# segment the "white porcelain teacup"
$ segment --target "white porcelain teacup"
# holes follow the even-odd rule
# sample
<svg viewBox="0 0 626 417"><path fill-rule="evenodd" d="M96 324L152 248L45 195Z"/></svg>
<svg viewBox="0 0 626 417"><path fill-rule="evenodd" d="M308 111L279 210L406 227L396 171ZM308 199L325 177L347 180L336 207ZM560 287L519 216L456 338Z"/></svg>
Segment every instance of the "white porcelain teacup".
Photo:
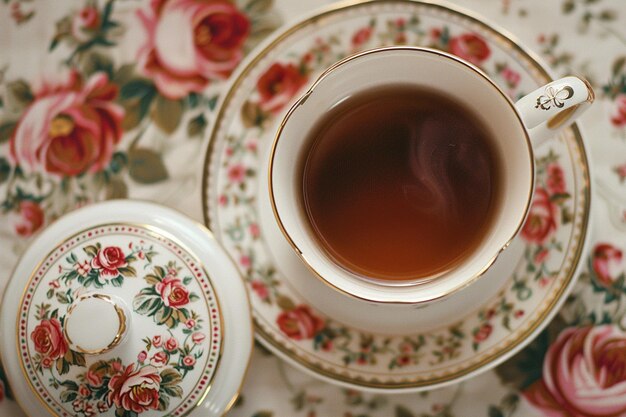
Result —
<svg viewBox="0 0 626 417"><path fill-rule="evenodd" d="M488 76L475 66L455 56L436 50L413 47L389 47L364 52L345 59L330 67L295 104L282 121L270 153L269 168L269 194L276 220L283 233L303 262L323 281L339 291L360 299L376 303L421 304L442 298L470 284L484 274L517 234L524 222L532 200L535 173L533 146L553 136L561 128L569 124L589 106L594 98L593 90L585 80L571 76L554 81L532 92L514 103L507 96ZM397 84L404 84L436 91L473 110L474 115L490 133L501 165L496 209L493 213L487 233L471 253L451 269L439 275L417 280L390 281L363 276L337 263L319 243L310 225L301 196L303 160L309 151L308 133L328 110L343 100L365 90Z"/></svg>

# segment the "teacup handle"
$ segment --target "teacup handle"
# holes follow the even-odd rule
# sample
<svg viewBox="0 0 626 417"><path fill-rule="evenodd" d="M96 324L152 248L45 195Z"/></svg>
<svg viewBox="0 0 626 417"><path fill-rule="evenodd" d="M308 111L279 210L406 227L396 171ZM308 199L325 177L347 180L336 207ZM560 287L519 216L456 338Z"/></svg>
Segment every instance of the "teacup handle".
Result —
<svg viewBox="0 0 626 417"><path fill-rule="evenodd" d="M595 97L594 91L587 80L573 76L568 76L549 83L535 90L517 101L515 105L522 118L523 123L529 132L534 145L540 145L547 139L554 136L560 129L567 126L589 108Z"/></svg>

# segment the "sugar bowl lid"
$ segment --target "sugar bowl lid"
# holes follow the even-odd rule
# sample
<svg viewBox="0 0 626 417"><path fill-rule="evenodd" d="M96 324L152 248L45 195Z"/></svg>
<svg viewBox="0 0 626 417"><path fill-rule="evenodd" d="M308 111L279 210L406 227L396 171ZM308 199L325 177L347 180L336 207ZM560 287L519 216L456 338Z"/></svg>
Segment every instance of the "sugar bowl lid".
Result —
<svg viewBox="0 0 626 417"><path fill-rule="evenodd" d="M229 257L204 227L171 209L145 202L118 200L88 206L64 216L44 230L33 242L19 261L3 298L0 314L0 351L12 389L19 404L30 417L73 416L149 417L154 416L221 416L234 402L247 369L252 347L252 329L249 304L242 280Z"/></svg>

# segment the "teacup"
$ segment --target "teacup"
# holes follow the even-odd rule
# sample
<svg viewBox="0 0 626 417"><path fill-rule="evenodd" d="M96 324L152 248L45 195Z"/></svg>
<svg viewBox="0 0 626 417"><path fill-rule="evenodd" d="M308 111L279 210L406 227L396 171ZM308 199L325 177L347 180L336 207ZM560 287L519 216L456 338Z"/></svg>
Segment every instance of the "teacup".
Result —
<svg viewBox="0 0 626 417"><path fill-rule="evenodd" d="M573 121L591 104L594 98L593 90L585 80L571 76L554 81L528 94L515 103L479 68L457 57L437 50L414 47L390 47L363 52L345 59L330 67L290 109L278 129L269 157L269 194L276 221L291 246L315 275L335 289L350 296L376 303L421 304L440 299L472 283L486 272L521 229L532 202L535 173L533 148ZM322 244L311 223L302 195L304 162L312 149L308 135L328 111L352 96L392 85L402 85L436 92L471 110L473 115L488 131L499 161L498 180L499 184L487 231L467 256L445 271L416 279L389 280L362 273L337 260Z"/></svg>

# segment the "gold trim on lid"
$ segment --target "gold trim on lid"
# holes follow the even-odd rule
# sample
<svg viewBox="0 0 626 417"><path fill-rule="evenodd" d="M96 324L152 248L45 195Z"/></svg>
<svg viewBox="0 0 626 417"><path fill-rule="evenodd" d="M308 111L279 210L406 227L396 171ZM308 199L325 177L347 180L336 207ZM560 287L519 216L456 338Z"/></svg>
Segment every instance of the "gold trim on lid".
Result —
<svg viewBox="0 0 626 417"><path fill-rule="evenodd" d="M95 293L88 293L78 297L68 309L66 315L66 320L70 319L79 302L92 298L102 300L112 305L116 313L118 321L118 328L116 334L111 342L104 348L93 350L83 348L72 341L67 331L69 326L64 326L63 331L64 336L69 345L74 347L79 352L91 355L98 355L109 351L118 346L126 333L127 327L127 318L124 310L108 295Z"/></svg>

